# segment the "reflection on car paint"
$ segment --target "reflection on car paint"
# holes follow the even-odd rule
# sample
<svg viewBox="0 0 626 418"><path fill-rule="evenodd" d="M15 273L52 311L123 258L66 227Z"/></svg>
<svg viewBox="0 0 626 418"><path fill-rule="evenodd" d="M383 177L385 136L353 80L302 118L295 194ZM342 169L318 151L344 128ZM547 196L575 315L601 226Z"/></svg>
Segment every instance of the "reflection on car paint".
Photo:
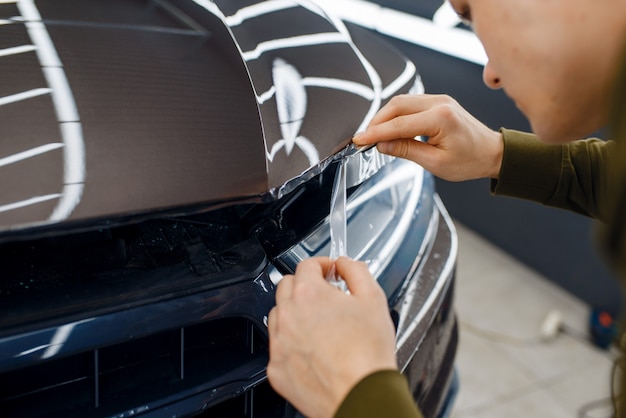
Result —
<svg viewBox="0 0 626 418"><path fill-rule="evenodd" d="M338 32L331 32L291 36L286 38L270 40L258 43L254 49L242 51L242 57L246 63L257 59L266 52L290 48L331 43L347 44L353 51L363 66L369 78L371 85L367 86L350 81L333 78L303 78L294 65L281 58L274 59L272 69L274 84L270 89L257 95L259 105L266 103L271 97L275 97L280 125L280 129L283 136L266 151L268 160L272 162L277 152L284 147L286 154L290 155L294 145L298 146L307 157L312 166L319 161L319 153L312 142L305 137L297 135L293 130L300 127L306 113L306 93L305 86L313 86L339 90L356 94L370 101L370 108L356 131L363 130L380 107L382 100L391 97L416 74L415 66L407 60L404 72L390 85L383 90L381 78L372 65L362 54L352 40L349 32L343 22L338 18L325 14L321 8L312 1L271 0L241 8L229 16L225 16L214 3L203 0L193 0L198 4L220 17L231 29L243 23L247 20L298 6L302 6L312 12L330 20ZM255 68L248 66L248 70L253 73ZM233 36L236 43L241 46L241 42ZM252 74L253 85L256 77Z"/></svg>
<svg viewBox="0 0 626 418"><path fill-rule="evenodd" d="M62 356L93 349L105 345L111 341L120 341L139 338L206 319L232 315L248 317L255 324L260 327L274 304L274 285L269 277L268 266L264 266L264 270L252 281L241 282L231 286L209 290L173 300L93 317L14 336L0 337L0 344L4 354L0 359L0 372L5 372L27 364L33 364L50 358ZM117 324L113 328L110 324Z"/></svg>
<svg viewBox="0 0 626 418"><path fill-rule="evenodd" d="M328 16L312 1L276 0L250 4L252 0L152 0L110 2L61 0L37 3L42 19L28 23L48 31L58 53L75 113L52 118L52 104L60 102L50 87L1 98L0 104L42 96L41 106L25 106L9 128L36 119L44 132L34 139L47 141L25 146L25 136L8 137L31 151L13 150L0 164L12 166L2 174L4 182L27 194L32 190L13 180L26 176L37 183L44 174L61 184L61 164L57 176L50 176L42 163L18 172L12 162L31 155L47 155L59 160L61 151L68 152L66 136L84 134L85 147L89 176L83 176L82 200L67 217L90 230L84 236L57 224L47 229L54 238L41 247L38 234L20 236L26 245L10 243L12 232L31 220L0 222L5 249L18 251L19 269L28 273L32 257L28 246L53 254L36 260L40 291L50 304L40 309L34 290L18 294L5 293L0 365L4 381L16 383L12 392L0 395L0 416L16 404L15 415L30 416L29 410L61 417L69 414L115 416L182 416L203 411L206 416L222 416L211 409L233 412L242 405L247 416L290 416L282 399L266 388L267 316L275 301L275 286L289 269L274 266L279 249L273 243L293 231L293 243L305 239L311 226L290 221L314 219L306 210L326 187L326 182L302 184L345 157L348 185L362 184L350 197L366 222L360 237L388 263L374 266L399 320L399 360L418 377L408 382L427 383L422 392L437 403L444 390L433 384L436 372L446 378L449 365L430 344L444 332L438 323L429 324L430 311L420 316L420 325L409 327L421 307L437 309L452 277L434 277L447 255L446 222L433 223L433 180L424 170L413 164L413 176L396 166L405 162L345 143L351 134L365 126L384 101L397 93L423 93L423 87L412 63L363 29ZM30 52L29 67L14 63L4 67L9 86L27 85L33 73L46 83L32 45L0 51L0 55ZM48 290L56 276L48 266L56 263L63 252L62 286ZM35 0L3 0L2 12L16 14L14 4L33 5ZM24 23L8 16L5 22L28 40ZM98 264L98 268L75 271L78 260ZM113 256L113 266L100 252L100 239ZM239 205L210 213L211 203ZM433 245L428 232L434 224L440 226ZM133 256L140 253L153 261L136 263ZM191 209L206 211L202 216L187 218ZM162 200L155 199L155 183L164 191ZM53 200L37 206L51 213ZM21 276L6 281L22 288ZM297 193L281 202L274 202L289 191ZM82 251L84 238L95 251ZM12 200L8 186L1 202ZM270 195L270 205L256 205ZM129 156L132 167L118 162ZM190 221L199 226L178 228ZM204 187L223 182L218 189ZM48 112L44 125L41 108ZM128 107L117 105L128 98ZM428 297L433 289L441 296ZM176 209L180 218L170 219Z"/></svg>
<svg viewBox="0 0 626 418"><path fill-rule="evenodd" d="M55 329L50 341L50 343L41 345L28 349L17 354L13 357L19 357L29 355L44 350L40 358L45 359L52 358L62 350L63 346L76 326L80 324L92 321L94 318L87 319L63 325Z"/></svg>
<svg viewBox="0 0 626 418"><path fill-rule="evenodd" d="M460 22L455 12L451 11L447 1L437 9L434 16L418 16L388 7L383 6L386 2L382 0L352 0L339 2L334 0L314 0L326 10L344 19L388 36L431 49L480 65L485 65L488 59L483 47L473 32L457 27Z"/></svg>
<svg viewBox="0 0 626 418"><path fill-rule="evenodd" d="M2 55L13 54L35 51L48 84L48 88L38 88L0 99L0 105L13 103L46 94L51 94L61 132L63 143L51 143L9 156L0 160L0 167L58 149L63 147L64 157L64 169L63 190L59 193L54 193L32 197L28 199L0 206L0 212L14 210L50 200L59 199L58 203L49 217L49 221L60 221L66 219L80 202L84 187L85 173L85 160L84 143L79 114L60 59L33 0L14 0L24 21L33 45L25 45L14 48Z"/></svg>
<svg viewBox="0 0 626 418"><path fill-rule="evenodd" d="M270 162L273 161L275 155L280 149L284 148L287 155L290 155L295 144L299 147L307 157L311 166L319 162L319 154L313 143L307 138L300 135L300 130L303 121L306 116L307 102L307 98L306 91L302 83L302 77L295 67L281 59L278 58L274 60L272 69L277 107L277 111L281 130L283 137L276 142L272 147L271 151L267 153L267 157Z"/></svg>
<svg viewBox="0 0 626 418"><path fill-rule="evenodd" d="M397 93L416 77L416 67L406 59L403 72L384 86L380 74L357 46L343 20L326 14L314 1L271 0L248 6L245 2L193 0L196 4L220 19L228 30L247 69L257 102L262 124L269 197L281 197L272 190L281 190L287 182L295 180L295 185L303 183L308 178L298 179L337 148L341 141L347 142L354 133L365 128L384 100ZM1 98L0 104L7 104L49 94L55 107L62 140L42 145L0 159L0 167L28 158L63 150L63 179L60 183L61 191L23 198L18 201L0 204L0 213L35 207L44 212L51 211L48 215L24 215L23 225L6 224L12 229L91 217L112 216L111 209L102 209L102 203L94 205L86 194L107 193L101 186L109 179L92 166L87 184L84 130L90 127L80 116L66 72L46 27L47 21L40 14L33 0L13 0L21 12L22 17L6 19L6 23L26 25L33 44L4 49L1 54L14 54L36 51L42 70L49 85ZM362 108L346 109L343 133L329 139L318 127L308 133L302 123L307 119L310 126L320 126L328 117L308 114L311 88L346 93L365 99ZM312 33L298 33L299 28L287 25L285 30L271 39L264 39L258 25L248 28L245 24L259 18L276 18L275 14L290 9L298 9L316 15L320 30ZM346 50L341 52L344 72L348 63L355 66L349 74L354 80L333 77L333 72L304 76L302 71L321 58L319 54L290 56L288 51L322 45L338 45ZM110 203L120 214L159 209L160 200L151 195L138 202L127 200L119 204ZM184 24L206 37L207 31L193 20ZM187 200L171 201L172 205L199 203L186 196ZM213 197L193 192L196 199L208 201ZM86 26L109 28L109 23L90 23ZM57 199L55 208L47 209L41 205ZM152 26L137 25L138 30L155 30ZM82 21L67 21L80 28ZM332 103L336 96L322 98ZM293 155L296 148L305 157ZM122 25L126 29L133 29L134 25ZM93 109L87 108L82 111L89 114ZM223 10L231 10L226 16ZM264 84L269 79L272 85Z"/></svg>

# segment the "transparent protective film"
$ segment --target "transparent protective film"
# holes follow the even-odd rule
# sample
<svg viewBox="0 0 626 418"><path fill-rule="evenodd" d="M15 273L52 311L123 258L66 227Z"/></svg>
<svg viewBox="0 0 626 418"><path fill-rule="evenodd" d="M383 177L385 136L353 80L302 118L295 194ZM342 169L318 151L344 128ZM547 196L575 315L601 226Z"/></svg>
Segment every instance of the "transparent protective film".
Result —
<svg viewBox="0 0 626 418"><path fill-rule="evenodd" d="M328 282L345 292L348 291L345 281L337 275L334 262L337 258L347 255L347 225L346 202L346 167L347 158L344 158L339 161L332 192L330 210L330 252L329 256L332 263L326 277Z"/></svg>

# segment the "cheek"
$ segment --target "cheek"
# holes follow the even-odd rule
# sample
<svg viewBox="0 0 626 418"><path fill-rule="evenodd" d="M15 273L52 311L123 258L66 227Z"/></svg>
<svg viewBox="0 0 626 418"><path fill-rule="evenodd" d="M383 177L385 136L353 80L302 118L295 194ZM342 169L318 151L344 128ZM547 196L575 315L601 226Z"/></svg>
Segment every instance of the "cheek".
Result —
<svg viewBox="0 0 626 418"><path fill-rule="evenodd" d="M552 100L535 100L529 105L532 107L527 115L533 131L545 142L552 143L563 143L583 138L589 135L602 125L602 120L598 116L599 112L594 112L589 109L589 103L583 100L574 91L573 94L554 95Z"/></svg>
<svg viewBox="0 0 626 418"><path fill-rule="evenodd" d="M505 92L518 106L524 112L533 112L538 108L542 108L557 100L556 85L557 76L550 55L544 55L540 48L521 48L516 45L507 47L502 43L491 49L495 52L488 52L490 60L489 65L500 80Z"/></svg>
<svg viewBox="0 0 626 418"><path fill-rule="evenodd" d="M549 133L543 134L553 142L560 142L578 139L590 134L601 126L606 120L607 104L605 90L598 75L594 73L593 66L586 62L562 60L559 62L554 62L544 66L539 70L528 69L529 80L533 81L535 85L525 85L518 94L524 96L527 115L535 129Z"/></svg>

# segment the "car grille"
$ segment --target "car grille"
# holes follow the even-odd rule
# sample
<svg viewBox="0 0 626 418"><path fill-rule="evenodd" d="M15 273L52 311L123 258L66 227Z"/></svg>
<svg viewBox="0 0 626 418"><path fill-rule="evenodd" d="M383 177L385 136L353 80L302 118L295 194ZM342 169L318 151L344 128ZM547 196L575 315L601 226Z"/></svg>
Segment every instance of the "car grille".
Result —
<svg viewBox="0 0 626 418"><path fill-rule="evenodd" d="M253 324L243 318L225 318L182 328L176 329L97 349L6 373L1 376L3 392L0 396L0 416L6 417L101 416L120 415L119 411L127 411L123 415L132 415L187 399L191 402L197 402L208 408L215 406L215 411L231 416L233 411L249 417L253 409L259 410L285 407L285 403L262 384L257 389L263 394L255 403L253 386L264 381L263 371L268 359L266 338Z"/></svg>

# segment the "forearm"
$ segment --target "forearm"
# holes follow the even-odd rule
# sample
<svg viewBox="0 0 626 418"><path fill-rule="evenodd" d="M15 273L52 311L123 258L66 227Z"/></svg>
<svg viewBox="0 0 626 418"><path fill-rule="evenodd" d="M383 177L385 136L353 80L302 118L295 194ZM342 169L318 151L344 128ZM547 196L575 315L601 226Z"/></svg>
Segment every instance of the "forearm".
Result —
<svg viewBox="0 0 626 418"><path fill-rule="evenodd" d="M370 417L375 418L386 416L397 418L422 418L422 415L418 409L411 394L405 377L396 370L385 370L372 373L363 379L352 389L344 400L335 414L335 418L351 418L355 417L364 418Z"/></svg>
<svg viewBox="0 0 626 418"><path fill-rule="evenodd" d="M590 139L577 141L564 145L550 145L540 142L534 135L503 129L504 148L499 178L491 181L491 192L495 195L516 197L537 202L544 205L565 209L600 219L605 219L607 190L608 185L611 180L610 171L610 153L615 144L610 141L606 142L598 139Z"/></svg>

